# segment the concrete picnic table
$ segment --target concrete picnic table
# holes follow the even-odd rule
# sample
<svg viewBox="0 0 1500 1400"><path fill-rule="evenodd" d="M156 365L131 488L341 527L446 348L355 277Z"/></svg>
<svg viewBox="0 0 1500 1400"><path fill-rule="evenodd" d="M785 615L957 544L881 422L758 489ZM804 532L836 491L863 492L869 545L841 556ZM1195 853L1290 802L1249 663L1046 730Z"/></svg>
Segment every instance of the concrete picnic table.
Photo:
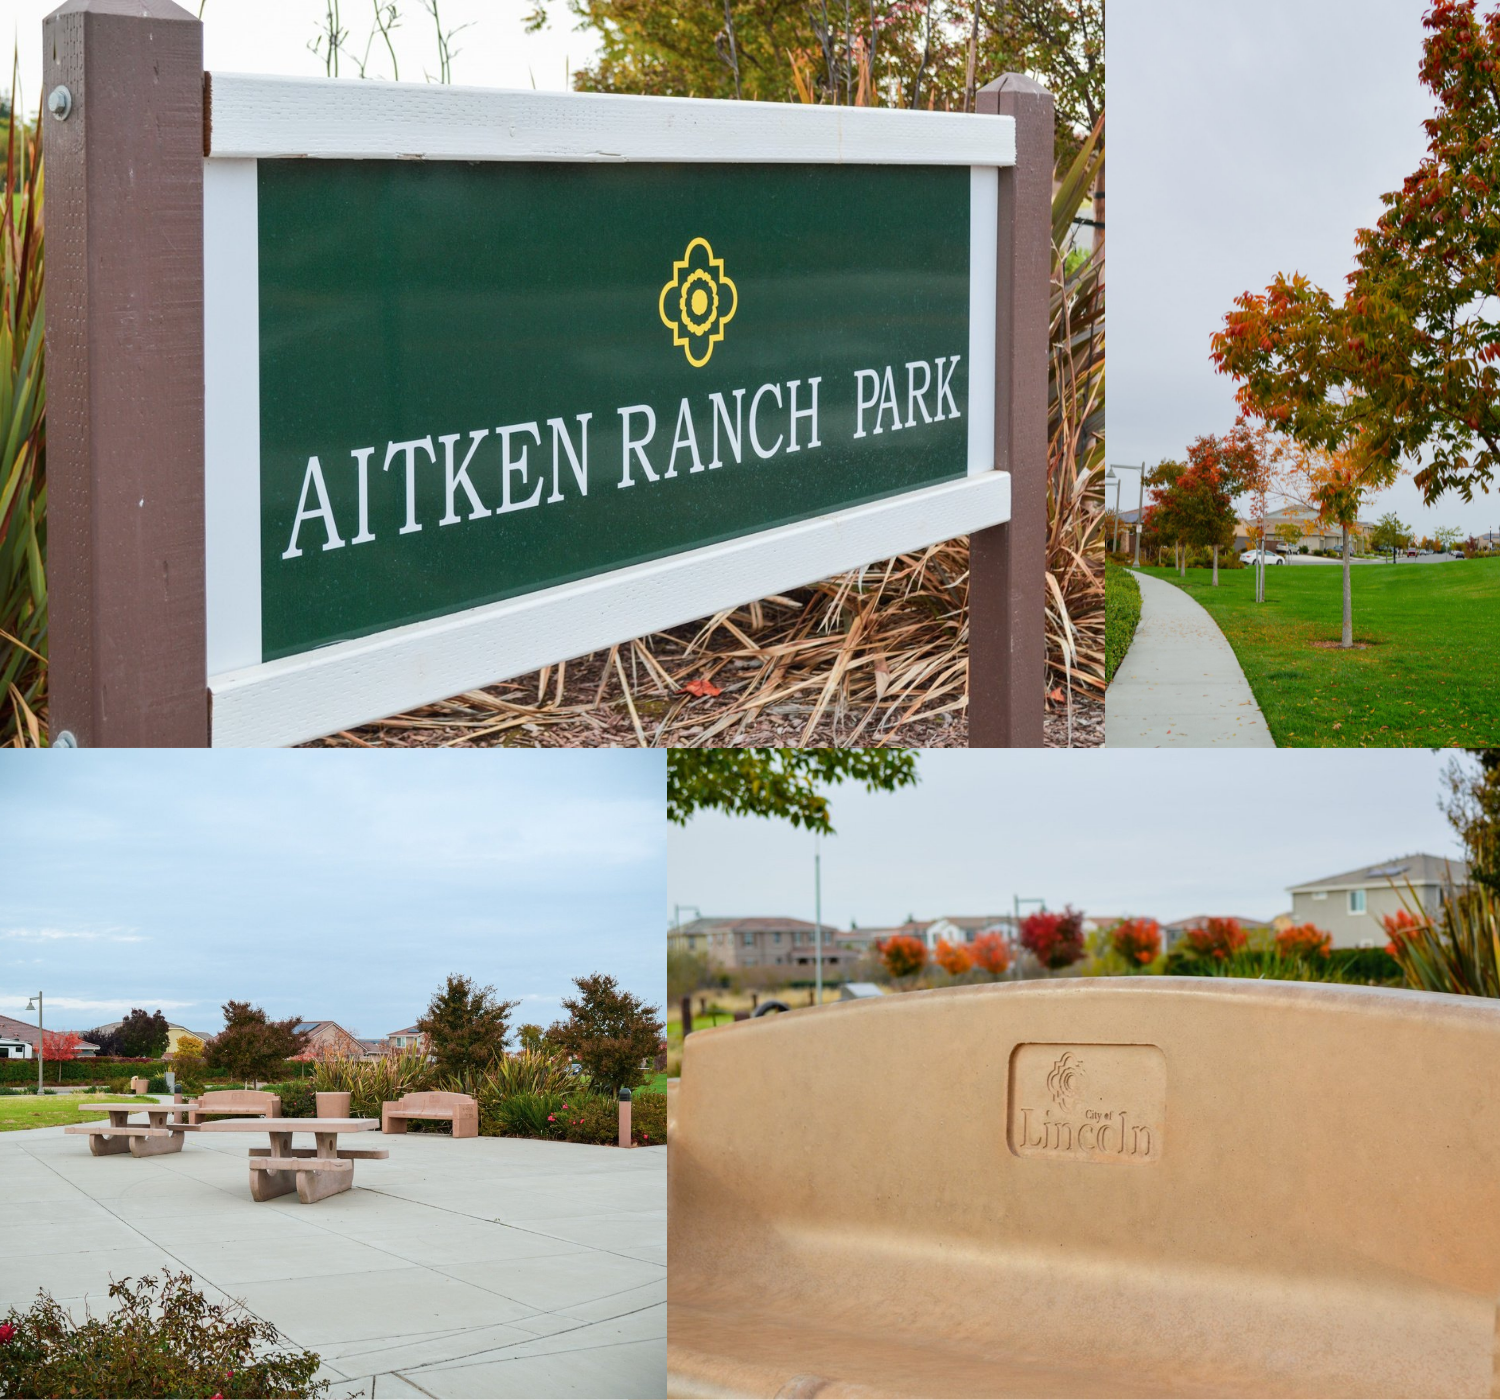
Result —
<svg viewBox="0 0 1500 1400"><path fill-rule="evenodd" d="M295 1191L305 1205L351 1189L355 1159L386 1159L390 1153L383 1149L339 1149L336 1142L340 1133L376 1131L381 1127L378 1119L334 1118L221 1119L196 1125L197 1132L248 1132L269 1134L271 1147L249 1149L250 1186L253 1200L264 1201ZM293 1133L313 1133L316 1148L293 1148Z"/></svg>
<svg viewBox="0 0 1500 1400"><path fill-rule="evenodd" d="M133 1156L142 1157L181 1151L186 1132L199 1130L182 1119L192 1105L180 1103L80 1104L79 1112L104 1112L108 1114L108 1124L69 1125L64 1133L89 1136L92 1155L110 1155L129 1151ZM147 1116L147 1125L134 1125L129 1122L130 1114L144 1112Z"/></svg>

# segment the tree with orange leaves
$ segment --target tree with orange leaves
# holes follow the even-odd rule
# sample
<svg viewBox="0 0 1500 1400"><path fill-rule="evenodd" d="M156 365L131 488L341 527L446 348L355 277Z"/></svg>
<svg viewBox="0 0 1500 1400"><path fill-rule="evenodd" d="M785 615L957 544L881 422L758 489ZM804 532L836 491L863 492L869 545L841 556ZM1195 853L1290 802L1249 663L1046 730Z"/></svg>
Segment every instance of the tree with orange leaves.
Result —
<svg viewBox="0 0 1500 1400"><path fill-rule="evenodd" d="M973 965L997 978L1009 969L1012 959L1011 950L1002 934L995 932L977 934L969 949Z"/></svg>
<svg viewBox="0 0 1500 1400"><path fill-rule="evenodd" d="M1306 447L1343 457L1334 491L1395 476L1398 461L1430 455L1414 476L1428 504L1450 488L1469 500L1475 485L1486 489L1500 463L1500 319L1495 308L1496 270L1500 263L1500 111L1496 76L1500 69L1500 6L1480 18L1474 0L1435 0L1426 14L1421 79L1438 100L1434 116L1425 123L1428 153L1400 189L1381 196L1385 211L1374 227L1356 232L1356 265L1340 302L1299 274L1279 274L1263 295L1242 294L1212 342L1214 365L1238 380L1241 409L1277 426Z"/></svg>
<svg viewBox="0 0 1500 1400"><path fill-rule="evenodd" d="M965 946L949 944L946 940L939 939L934 954L934 959L941 968L953 976L958 976L970 970L973 965L973 958Z"/></svg>

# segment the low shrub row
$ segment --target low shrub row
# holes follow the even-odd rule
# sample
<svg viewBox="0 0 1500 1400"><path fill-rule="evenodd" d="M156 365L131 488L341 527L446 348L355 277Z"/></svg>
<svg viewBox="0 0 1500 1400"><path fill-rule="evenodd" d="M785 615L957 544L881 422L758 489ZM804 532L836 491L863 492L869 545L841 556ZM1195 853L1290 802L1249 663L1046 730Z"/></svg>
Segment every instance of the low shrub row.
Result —
<svg viewBox="0 0 1500 1400"><path fill-rule="evenodd" d="M1180 976L1228 976L1374 985L1405 985L1399 963L1382 948L1333 949L1326 954L1305 956L1290 955L1274 947L1266 948L1244 947L1221 959L1199 956L1188 949L1176 949L1165 959L1164 974Z"/></svg>

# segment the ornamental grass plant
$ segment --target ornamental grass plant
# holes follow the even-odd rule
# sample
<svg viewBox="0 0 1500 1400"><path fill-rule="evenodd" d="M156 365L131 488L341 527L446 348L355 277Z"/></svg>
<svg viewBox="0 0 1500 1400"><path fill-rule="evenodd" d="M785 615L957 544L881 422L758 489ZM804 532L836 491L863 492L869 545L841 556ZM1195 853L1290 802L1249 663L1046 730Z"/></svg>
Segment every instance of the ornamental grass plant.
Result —
<svg viewBox="0 0 1500 1400"><path fill-rule="evenodd" d="M1390 943L1387 950L1399 965L1408 985L1420 990L1475 996L1500 997L1500 897L1483 885L1445 893L1433 915L1423 908L1414 890L1408 885L1402 913L1384 920Z"/></svg>
<svg viewBox="0 0 1500 1400"><path fill-rule="evenodd" d="M47 644L45 414L43 319L43 185L39 126L26 126L13 111L3 124L4 172L0 203L0 746L41 746L46 740L45 684ZM17 54L10 92L18 90L19 58Z"/></svg>

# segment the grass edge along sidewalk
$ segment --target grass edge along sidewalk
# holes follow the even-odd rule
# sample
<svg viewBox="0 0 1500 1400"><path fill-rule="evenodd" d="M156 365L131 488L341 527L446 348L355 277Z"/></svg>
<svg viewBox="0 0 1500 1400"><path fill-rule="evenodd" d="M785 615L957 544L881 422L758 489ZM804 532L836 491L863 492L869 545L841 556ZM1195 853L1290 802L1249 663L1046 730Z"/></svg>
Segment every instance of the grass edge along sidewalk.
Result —
<svg viewBox="0 0 1500 1400"><path fill-rule="evenodd" d="M1185 579L1169 568L1142 566L1141 572L1183 589L1210 612L1233 648L1278 747L1471 746L1500 742L1500 649L1493 644L1500 611L1500 557L1424 566L1370 566L1353 574L1355 650L1338 649L1340 618L1341 570L1287 567L1268 571L1266 603L1253 602L1253 570L1221 570L1219 588L1213 588L1209 569L1190 569Z"/></svg>
<svg viewBox="0 0 1500 1400"><path fill-rule="evenodd" d="M1111 681L1128 652L1141 616L1141 598L1138 583L1128 569L1109 560L1106 565L1106 686Z"/></svg>

